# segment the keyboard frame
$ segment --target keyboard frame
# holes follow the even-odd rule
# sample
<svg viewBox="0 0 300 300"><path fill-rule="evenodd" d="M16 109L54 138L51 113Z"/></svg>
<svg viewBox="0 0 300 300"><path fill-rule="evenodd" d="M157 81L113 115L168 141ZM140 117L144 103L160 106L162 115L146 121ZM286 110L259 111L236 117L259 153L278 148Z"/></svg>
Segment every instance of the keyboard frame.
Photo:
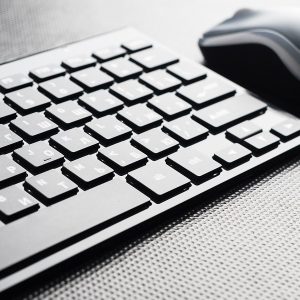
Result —
<svg viewBox="0 0 300 300"><path fill-rule="evenodd" d="M12 273L0 278L0 293L8 290L13 287L30 279L62 263L78 257L78 255L92 249L96 246L106 245L110 246L114 239L127 230L131 235L139 233L137 226L143 224L148 224L167 212L172 213L171 209L175 209L180 207L184 204L199 202L207 203L211 197L215 197L220 189L244 179L248 176L254 175L258 171L264 169L267 165L272 167L273 161L285 158L299 150L300 142L300 136L289 141L282 144L277 148L259 157L254 157L250 161L235 168L229 171L222 171L221 174L197 186L193 185L189 190L159 204L153 203L149 208L104 229L82 240L57 251L37 261L33 261ZM22 70L29 70L44 64L59 63L65 58L78 55L106 46L117 45L124 41L139 38L144 38L164 48L178 56L180 60L190 60L163 46L147 36L132 28L125 28L119 30L50 50L11 62L4 64L0 66L0 78L16 73L22 72ZM287 113L271 106L270 113L265 119L272 123L273 115L273 111L277 116L277 110L282 117L291 115ZM231 84L235 86L237 91L237 95L248 91L228 80ZM208 74L223 78L223 77L208 69L207 70ZM0 229L0 241L1 239L1 227Z"/></svg>

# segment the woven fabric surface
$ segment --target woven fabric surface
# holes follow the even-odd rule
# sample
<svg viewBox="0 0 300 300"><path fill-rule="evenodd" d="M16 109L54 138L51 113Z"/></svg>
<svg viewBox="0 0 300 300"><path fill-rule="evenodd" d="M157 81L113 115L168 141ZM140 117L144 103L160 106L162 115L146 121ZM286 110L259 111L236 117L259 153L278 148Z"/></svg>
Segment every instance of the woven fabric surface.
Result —
<svg viewBox="0 0 300 300"><path fill-rule="evenodd" d="M40 286L28 291L20 297L26 299L231 299L300 299L300 237L299 233L300 223L300 160L296 159L228 192L205 207L195 208L172 220L151 230L108 253L100 253L89 261L61 274Z"/></svg>

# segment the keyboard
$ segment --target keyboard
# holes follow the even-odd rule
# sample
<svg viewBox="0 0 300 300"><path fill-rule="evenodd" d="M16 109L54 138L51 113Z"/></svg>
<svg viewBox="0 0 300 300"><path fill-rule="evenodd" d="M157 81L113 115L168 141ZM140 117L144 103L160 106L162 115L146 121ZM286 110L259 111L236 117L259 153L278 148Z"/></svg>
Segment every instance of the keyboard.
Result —
<svg viewBox="0 0 300 300"><path fill-rule="evenodd" d="M275 161L298 152L300 143L300 123L299 119L257 98L239 86L201 65L179 55L132 28L117 31L17 60L0 66L0 242L0 291L5 291L53 267L127 231L136 232L139 225L190 201L198 203L206 201L221 188L229 187L249 176L273 166Z"/></svg>

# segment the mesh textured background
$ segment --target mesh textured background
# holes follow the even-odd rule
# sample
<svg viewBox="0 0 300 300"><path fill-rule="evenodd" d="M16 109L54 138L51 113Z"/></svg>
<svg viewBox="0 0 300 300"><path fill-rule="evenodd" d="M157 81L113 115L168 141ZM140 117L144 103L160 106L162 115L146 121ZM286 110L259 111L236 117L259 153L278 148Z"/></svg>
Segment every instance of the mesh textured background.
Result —
<svg viewBox="0 0 300 300"><path fill-rule="evenodd" d="M300 299L300 243L299 238L300 216L300 160L295 160L229 192L206 207L197 207L160 225L104 254L100 252L88 261L58 274L22 293L18 298L31 299L267 299ZM197 12L198 2L190 0L188 8L182 5L185 1L154 1L145 11L145 1L138 0L124 1L99 1L93 0L9 1L0 2L0 62L18 57L93 35L112 26L119 27L127 23L134 25L162 41L167 38L166 44L172 46L192 57L195 52L199 56L197 49L185 46L193 44L201 31L195 29L192 22L182 25L177 18L180 7L181 16ZM233 11L241 1L227 1L220 5L222 12L203 15L202 23L213 25L217 17L224 18L225 11ZM205 1L205 12L215 11L216 1ZM166 13L177 9L177 15L166 19ZM175 33L179 36L180 43L176 42ZM116 4L124 6L117 10ZM151 22L154 15L157 22ZM163 31L161 24L165 20ZM285 0L281 3L293 2Z"/></svg>
<svg viewBox="0 0 300 300"><path fill-rule="evenodd" d="M195 208L177 218L157 227L141 236L105 254L100 253L89 261L62 274L57 274L56 278L23 294L20 298L31 299L232 299L263 299L267 300L282 299L300 299L300 246L299 237L300 215L300 161L297 159L259 177L230 191L204 208Z"/></svg>

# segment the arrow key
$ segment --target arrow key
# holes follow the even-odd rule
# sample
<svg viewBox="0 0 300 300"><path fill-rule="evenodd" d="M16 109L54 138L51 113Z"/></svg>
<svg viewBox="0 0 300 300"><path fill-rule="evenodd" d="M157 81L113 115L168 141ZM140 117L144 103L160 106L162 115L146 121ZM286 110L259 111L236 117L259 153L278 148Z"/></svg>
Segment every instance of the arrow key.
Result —
<svg viewBox="0 0 300 300"><path fill-rule="evenodd" d="M271 132L278 136L279 137L284 141L290 140L290 139L294 138L300 134L300 121L295 119L288 119L280 123L273 127L272 126Z"/></svg>
<svg viewBox="0 0 300 300"><path fill-rule="evenodd" d="M245 162L250 159L251 155L251 151L244 147L239 144L232 144L232 145L220 151L216 152L213 158L217 161L221 163L223 165L228 168L230 168Z"/></svg>
<svg viewBox="0 0 300 300"><path fill-rule="evenodd" d="M278 146L280 142L280 139L276 136L268 132L263 132L261 133L253 136L245 140L245 145L258 155L266 152Z"/></svg>

